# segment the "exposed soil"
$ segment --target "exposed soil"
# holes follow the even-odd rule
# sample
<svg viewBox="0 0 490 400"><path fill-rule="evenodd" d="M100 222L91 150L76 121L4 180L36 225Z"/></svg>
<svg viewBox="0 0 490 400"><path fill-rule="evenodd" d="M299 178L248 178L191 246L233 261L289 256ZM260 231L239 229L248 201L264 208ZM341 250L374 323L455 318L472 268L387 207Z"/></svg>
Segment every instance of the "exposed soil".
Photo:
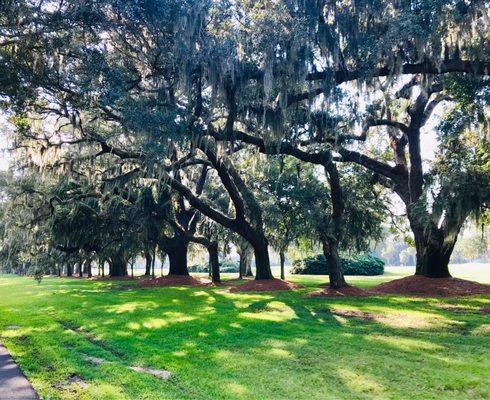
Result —
<svg viewBox="0 0 490 400"><path fill-rule="evenodd" d="M136 366L132 366L134 367L128 367L132 370L136 372L144 373L155 376L156 377L165 380L169 379L172 375L169 371L152 369L144 367Z"/></svg>
<svg viewBox="0 0 490 400"><path fill-rule="evenodd" d="M334 315L350 318L356 318L366 320L371 320L375 321L378 316L379 318L379 314L367 312L359 310L350 310L334 309L330 312Z"/></svg>
<svg viewBox="0 0 490 400"><path fill-rule="evenodd" d="M246 292L260 292L277 291L294 290L299 289L304 287L298 284L278 279L269 279L265 280L252 280L245 283L233 286L228 290L233 293Z"/></svg>
<svg viewBox="0 0 490 400"><path fill-rule="evenodd" d="M67 379L67 383L70 384L74 384L84 389L88 387L88 385L81 377L76 375L72 375Z"/></svg>
<svg viewBox="0 0 490 400"><path fill-rule="evenodd" d="M368 291L372 294L393 294L412 295L434 297L466 296L480 294L490 294L490 285L487 285L471 281L454 278L430 278L422 276L411 276L395 280L381 284Z"/></svg>
<svg viewBox="0 0 490 400"><path fill-rule="evenodd" d="M490 306L485 306L481 308L480 311L483 314L490 314Z"/></svg>
<svg viewBox="0 0 490 400"><path fill-rule="evenodd" d="M101 276L94 276L90 279L94 280L109 281L121 281L142 280L147 280L151 279L151 276L144 275L134 276L134 278L133 279L130 275L122 276L112 276L108 275L103 277Z"/></svg>
<svg viewBox="0 0 490 400"><path fill-rule="evenodd" d="M84 360L89 362L95 365L100 365L106 363L107 361L101 358L90 356L84 355L83 358Z"/></svg>
<svg viewBox="0 0 490 400"><path fill-rule="evenodd" d="M342 288L337 289L333 289L329 287L325 287L320 290L310 293L310 297L363 297L369 295L369 293L357 287L348 285Z"/></svg>
<svg viewBox="0 0 490 400"><path fill-rule="evenodd" d="M180 286L209 286L213 283L207 280L198 279L191 276L168 275L154 279L145 280L141 280L138 284L138 286L143 287L157 287Z"/></svg>
<svg viewBox="0 0 490 400"><path fill-rule="evenodd" d="M71 384L77 386L82 389L87 389L88 385L80 376L73 374L72 374L63 382L55 382L54 387L60 390L72 392L74 391L70 389Z"/></svg>

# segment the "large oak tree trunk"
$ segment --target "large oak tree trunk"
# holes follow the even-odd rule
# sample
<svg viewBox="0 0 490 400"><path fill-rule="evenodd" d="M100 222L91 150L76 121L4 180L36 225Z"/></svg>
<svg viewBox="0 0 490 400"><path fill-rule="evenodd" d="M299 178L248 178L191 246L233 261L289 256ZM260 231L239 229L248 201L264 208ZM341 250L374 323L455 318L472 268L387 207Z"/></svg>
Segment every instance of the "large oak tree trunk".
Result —
<svg viewBox="0 0 490 400"><path fill-rule="evenodd" d="M83 271L87 276L89 278L93 277L92 276L92 263L90 259L86 259L83 265Z"/></svg>
<svg viewBox="0 0 490 400"><path fill-rule="evenodd" d="M253 247L244 239L242 239L238 246L238 253L240 257L239 266L239 277L240 279L245 276L249 277L253 277L252 262L254 254Z"/></svg>
<svg viewBox="0 0 490 400"><path fill-rule="evenodd" d="M166 253L161 253L160 267L161 277L163 277L163 269L166 257L167 256Z"/></svg>
<svg viewBox="0 0 490 400"><path fill-rule="evenodd" d="M80 260L77 264L77 271L78 275L80 278L83 277L83 262Z"/></svg>
<svg viewBox="0 0 490 400"><path fill-rule="evenodd" d="M338 246L342 237L343 226L342 228L344 208L345 208L342 188L338 171L334 162L325 163L325 171L327 175L330 186L332 209L331 217L333 224L333 231L334 235L331 235L326 232L320 232L320 239L322 242L323 252L329 267L329 284L331 288L336 289L347 286L341 266Z"/></svg>
<svg viewBox="0 0 490 400"><path fill-rule="evenodd" d="M128 263L128 259L127 258L122 251L116 253L111 256L110 269L109 273L111 277L120 276L126 276L128 275L128 271L127 267Z"/></svg>
<svg viewBox="0 0 490 400"><path fill-rule="evenodd" d="M244 276L247 277L252 277L254 276L252 268L253 251L253 248L250 252L250 255L246 256L248 257L246 264L245 262Z"/></svg>
<svg viewBox="0 0 490 400"><path fill-rule="evenodd" d="M176 241L172 245L165 248L169 261L169 275L179 275L188 276L189 274L187 262L187 258L188 248L189 243L186 239L174 240Z"/></svg>
<svg viewBox="0 0 490 400"><path fill-rule="evenodd" d="M147 249L146 248L144 253L145 255L145 276L150 276L151 274L152 261L152 257L151 252Z"/></svg>
<svg viewBox="0 0 490 400"><path fill-rule="evenodd" d="M256 268L256 275L255 279L260 280L273 279L273 277L270 266L270 262L268 250L268 245L266 239L264 241L252 244L254 249L255 260Z"/></svg>
<svg viewBox="0 0 490 400"><path fill-rule="evenodd" d="M415 274L433 278L445 278L451 276L448 267L450 259L456 240L449 238L444 234L443 230L435 226L425 227L420 223L411 218L410 224L414 235L416 250L416 270Z"/></svg>
<svg viewBox="0 0 490 400"><path fill-rule="evenodd" d="M218 247L217 243L213 243L208 247L209 259L209 266L211 273L212 282L215 283L219 283L220 281L220 268L219 264Z"/></svg>
<svg viewBox="0 0 490 400"><path fill-rule="evenodd" d="M328 267L329 271L329 286L333 289L338 289L347 286L341 267L340 257L338 253L338 246L335 239L324 235L321 239L323 250L324 255L327 262Z"/></svg>
<svg viewBox="0 0 490 400"><path fill-rule="evenodd" d="M455 234L453 235L444 232L444 228L436 226L428 215L417 216L417 211L412 208L421 201L424 183L420 141L420 125L416 123L411 128L407 134L409 147L410 167L410 172L408 181L409 197L405 203L407 207L407 213L414 236L417 257L416 274L434 278L441 278L450 277L448 266L451 254L454 247L459 230L464 219L459 223L455 220L450 223L456 222ZM411 114L412 121L411 125L418 121L415 114ZM447 217L449 219L453 212L449 211ZM424 92L422 92L419 97L424 96ZM428 102L428 97L424 100Z"/></svg>

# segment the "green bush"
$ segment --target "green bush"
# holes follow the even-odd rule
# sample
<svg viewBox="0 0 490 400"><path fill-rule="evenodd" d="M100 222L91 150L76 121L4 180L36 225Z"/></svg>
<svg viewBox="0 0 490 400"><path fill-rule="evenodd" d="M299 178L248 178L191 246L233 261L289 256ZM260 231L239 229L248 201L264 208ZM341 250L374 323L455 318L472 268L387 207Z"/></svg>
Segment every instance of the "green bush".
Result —
<svg viewBox="0 0 490 400"><path fill-rule="evenodd" d="M220 264L220 272L225 273L238 273L239 271L239 261L223 260ZM209 266L206 262L206 264L196 264L188 267L189 271L189 272L196 273L208 273L209 271Z"/></svg>
<svg viewBox="0 0 490 400"><path fill-rule="evenodd" d="M207 273L208 271L208 264L193 264L195 265L188 266L188 268L189 272L194 273Z"/></svg>
<svg viewBox="0 0 490 400"><path fill-rule="evenodd" d="M341 266L345 275L362 275L366 276L381 275L384 273L384 268L385 262L377 257L364 253L354 255L350 255L345 257L341 257ZM300 274L325 275L329 273L326 260L323 254L317 255L294 261L291 271L292 274Z"/></svg>

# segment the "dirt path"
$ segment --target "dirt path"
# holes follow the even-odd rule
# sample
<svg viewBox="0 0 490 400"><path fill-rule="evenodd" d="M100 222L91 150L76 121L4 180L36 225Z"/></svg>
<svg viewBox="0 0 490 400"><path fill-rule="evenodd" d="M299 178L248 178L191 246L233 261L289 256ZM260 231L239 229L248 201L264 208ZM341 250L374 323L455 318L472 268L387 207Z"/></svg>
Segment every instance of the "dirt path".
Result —
<svg viewBox="0 0 490 400"><path fill-rule="evenodd" d="M12 358L4 346L0 344L0 399L5 400L39 400L39 398L35 391L18 366Z"/></svg>

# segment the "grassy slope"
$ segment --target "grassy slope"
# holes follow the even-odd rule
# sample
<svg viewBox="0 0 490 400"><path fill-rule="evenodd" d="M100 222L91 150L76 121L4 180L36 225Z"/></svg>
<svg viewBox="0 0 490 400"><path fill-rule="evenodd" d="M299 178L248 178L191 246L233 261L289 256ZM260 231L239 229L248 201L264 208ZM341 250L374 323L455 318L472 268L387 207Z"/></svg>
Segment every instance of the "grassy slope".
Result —
<svg viewBox="0 0 490 400"><path fill-rule="evenodd" d="M408 399L481 399L490 397L490 392L486 380L490 374L490 325L489 316L474 312L484 305L490 305L490 296L459 299L420 299L393 297L322 299L304 297L305 293L324 281L324 277L294 277L296 281L307 285L307 289L294 293L254 294L229 294L222 288L173 288L120 290L132 283L45 279L39 286L31 279L0 277L0 337L44 398L105 399ZM133 365L170 370L175 376L167 382L129 369ZM357 279L351 278L352 282L366 287L397 276L392 273L386 277ZM62 385L72 373L81 377L89 384L84 391L76 385ZM84 355L96 356L111 361L97 367L84 360ZM347 317L346 311L366 312L367 319ZM442 309L441 305L459 306L459 312Z"/></svg>

